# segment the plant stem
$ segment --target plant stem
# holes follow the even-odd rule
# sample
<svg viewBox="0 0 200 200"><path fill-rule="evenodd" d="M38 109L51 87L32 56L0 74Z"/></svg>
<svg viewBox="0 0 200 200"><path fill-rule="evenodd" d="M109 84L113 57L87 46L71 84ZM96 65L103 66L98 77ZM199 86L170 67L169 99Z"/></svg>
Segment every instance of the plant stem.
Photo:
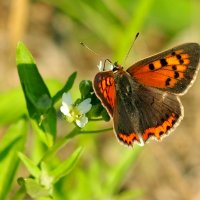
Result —
<svg viewBox="0 0 200 200"><path fill-rule="evenodd" d="M80 131L81 134L94 133L104 132L112 130L114 128L105 128L107 129L95 130L90 130L86 131L88 130L84 131Z"/></svg>
<svg viewBox="0 0 200 200"><path fill-rule="evenodd" d="M102 118L93 119L95 118L89 118L89 121L102 121L104 119Z"/></svg>
<svg viewBox="0 0 200 200"><path fill-rule="evenodd" d="M73 130L63 138L61 139L56 143L55 144L52 148L51 147L43 157L40 162L48 160L57 152L68 142L68 140L74 137L79 134L90 134L109 131L113 129L112 128L108 128L99 130L92 130L84 131L80 131L80 128L76 127Z"/></svg>
<svg viewBox="0 0 200 200"><path fill-rule="evenodd" d="M50 158L57 152L65 145L66 145L66 144L70 138L72 138L80 133L79 128L75 127L71 132L61 139L56 143L55 144L52 148L50 148L41 160L42 161L40 162L45 161Z"/></svg>

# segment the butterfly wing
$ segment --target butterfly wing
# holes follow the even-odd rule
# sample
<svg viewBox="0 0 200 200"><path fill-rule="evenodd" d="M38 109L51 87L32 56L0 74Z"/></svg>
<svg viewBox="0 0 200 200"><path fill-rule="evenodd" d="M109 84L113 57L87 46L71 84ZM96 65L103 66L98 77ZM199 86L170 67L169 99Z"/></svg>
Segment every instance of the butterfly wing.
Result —
<svg viewBox="0 0 200 200"><path fill-rule="evenodd" d="M148 139L152 137L158 140L165 136L177 126L182 118L183 114L183 109L181 103L176 95L164 92L155 88L147 87L141 85L136 82L127 74L123 74L115 77L116 85L116 104L113 115L114 127L117 136L120 141L127 145L132 145L135 141L143 145Z"/></svg>
<svg viewBox="0 0 200 200"><path fill-rule="evenodd" d="M101 72L97 73L94 79L94 83L93 86L96 94L99 98L104 106L107 110L110 115L113 116L113 111L115 103L115 89L114 76L112 71L104 71L106 72Z"/></svg>
<svg viewBox="0 0 200 200"><path fill-rule="evenodd" d="M153 56L140 61L131 66L127 71L137 82L145 86L149 86L157 88L166 91L177 94L183 94L192 83L197 73L199 67L198 66L200 55L200 48L199 44L195 43L187 43L182 45L181 45Z"/></svg>

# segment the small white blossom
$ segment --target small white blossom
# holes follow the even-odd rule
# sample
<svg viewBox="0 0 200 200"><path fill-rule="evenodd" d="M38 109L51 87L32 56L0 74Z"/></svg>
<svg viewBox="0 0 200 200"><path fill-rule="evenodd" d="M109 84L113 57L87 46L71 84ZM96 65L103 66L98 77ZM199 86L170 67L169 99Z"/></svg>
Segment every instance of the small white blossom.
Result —
<svg viewBox="0 0 200 200"><path fill-rule="evenodd" d="M73 104L71 94L69 93L63 93L62 98L62 105L60 109L63 114L67 116L70 116L70 110Z"/></svg>
<svg viewBox="0 0 200 200"><path fill-rule="evenodd" d="M90 104L91 100L92 99L88 98L86 99L80 103L77 107L77 109L78 109L80 113L84 114L88 112L91 108L92 105Z"/></svg>
<svg viewBox="0 0 200 200"><path fill-rule="evenodd" d="M85 116L84 116L80 117L80 118L76 120L76 124L80 127L82 128L83 127L88 123L88 118Z"/></svg>
<svg viewBox="0 0 200 200"><path fill-rule="evenodd" d="M103 71L103 65L101 60L100 62L97 66L100 72Z"/></svg>
<svg viewBox="0 0 200 200"><path fill-rule="evenodd" d="M100 62L97 66L100 72L105 71L109 71L113 69L113 65L111 64L104 66L102 61L100 61Z"/></svg>
<svg viewBox="0 0 200 200"><path fill-rule="evenodd" d="M75 121L77 125L81 128L85 126L88 122L88 118L84 115L91 109L92 105L91 104L91 99L89 98L86 99L77 105L74 105L72 99L71 94L69 93L63 93L62 100L62 105L60 108L61 112L65 115L67 120L70 122L71 122Z"/></svg>

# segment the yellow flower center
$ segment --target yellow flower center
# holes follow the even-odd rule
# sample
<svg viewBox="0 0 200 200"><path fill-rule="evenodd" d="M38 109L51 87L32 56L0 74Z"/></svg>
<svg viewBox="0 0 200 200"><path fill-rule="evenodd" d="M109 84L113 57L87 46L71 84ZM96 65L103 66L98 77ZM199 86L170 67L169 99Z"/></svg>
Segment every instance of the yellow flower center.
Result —
<svg viewBox="0 0 200 200"><path fill-rule="evenodd" d="M72 115L67 117L67 118L69 122L72 122L80 118L83 114L81 113L80 112L77 108L78 107L74 106L70 109L70 115Z"/></svg>

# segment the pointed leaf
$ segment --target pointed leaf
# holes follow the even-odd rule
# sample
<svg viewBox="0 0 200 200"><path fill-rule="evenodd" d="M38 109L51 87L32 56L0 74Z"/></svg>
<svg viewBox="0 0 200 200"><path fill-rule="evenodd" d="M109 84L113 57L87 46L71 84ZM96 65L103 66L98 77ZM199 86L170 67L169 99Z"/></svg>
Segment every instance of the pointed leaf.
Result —
<svg viewBox="0 0 200 200"><path fill-rule="evenodd" d="M27 156L20 152L18 152L18 156L24 164L31 175L32 175L36 178L39 179L41 172L40 170L34 162L27 157Z"/></svg>
<svg viewBox="0 0 200 200"><path fill-rule="evenodd" d="M52 99L54 105L60 98L61 98L63 93L65 92L67 93L72 87L74 83L75 79L77 75L77 72L73 72L69 77L64 86L64 87L55 94Z"/></svg>
<svg viewBox="0 0 200 200"><path fill-rule="evenodd" d="M28 110L31 117L34 118L42 112L42 113L50 108L51 104L51 99L50 94L39 72L31 54L28 50L23 43L19 42L17 46L16 59L18 71L19 76L26 100Z"/></svg>
<svg viewBox="0 0 200 200"><path fill-rule="evenodd" d="M50 172L50 176L53 176L54 178L54 182L58 181L61 177L66 176L75 166L78 160L83 149L81 148L83 147L80 147L74 151L71 156L60 164L57 168Z"/></svg>
<svg viewBox="0 0 200 200"><path fill-rule="evenodd" d="M47 87L44 82L38 70L33 58L31 54L22 42L19 42L17 46L16 56L16 60L18 71L19 76L22 87L26 101L27 108L29 113L30 117L36 120L40 126L45 132L49 133L50 138L51 138L55 139L56 129L56 114L55 110L52 106L52 100L49 92Z"/></svg>
<svg viewBox="0 0 200 200"><path fill-rule="evenodd" d="M51 190L50 192L47 188L43 187L40 183L39 185L39 182L34 179L30 178L26 178L28 179L24 179L24 183L23 183L26 189L26 191L31 197L35 199L38 198L48 196L52 195L51 194Z"/></svg>

